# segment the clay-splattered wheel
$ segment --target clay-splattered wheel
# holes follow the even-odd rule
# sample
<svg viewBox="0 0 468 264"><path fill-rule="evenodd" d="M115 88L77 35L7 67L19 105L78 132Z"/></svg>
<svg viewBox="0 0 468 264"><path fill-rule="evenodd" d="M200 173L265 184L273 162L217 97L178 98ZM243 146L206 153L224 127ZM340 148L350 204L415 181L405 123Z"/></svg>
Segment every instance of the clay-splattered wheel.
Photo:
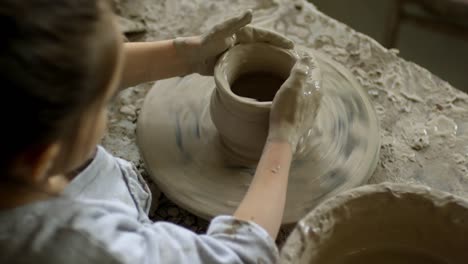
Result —
<svg viewBox="0 0 468 264"><path fill-rule="evenodd" d="M213 78L191 75L183 78L176 78L157 82L147 96L138 123L137 132L138 144L147 169L152 178L169 198L182 207L203 218L209 218L222 214L232 214L245 194L255 171L254 167L234 167L224 160L217 132L210 118L209 106L211 94L215 86ZM320 109L314 127L314 140L309 142L311 151L307 156L294 161L291 169L286 206L283 223L293 223L301 218L323 200L338 193L365 183L372 174L377 164L380 145L379 127L376 115L367 95L350 73L342 66L323 55L313 52L323 73L323 96Z"/></svg>

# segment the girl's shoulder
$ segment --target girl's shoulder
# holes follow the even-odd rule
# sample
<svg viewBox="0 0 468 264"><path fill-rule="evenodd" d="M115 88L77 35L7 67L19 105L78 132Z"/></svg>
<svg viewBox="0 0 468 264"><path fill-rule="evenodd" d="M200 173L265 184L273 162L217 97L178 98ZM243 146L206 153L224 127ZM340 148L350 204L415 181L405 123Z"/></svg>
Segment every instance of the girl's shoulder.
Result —
<svg viewBox="0 0 468 264"><path fill-rule="evenodd" d="M0 263L29 263L33 262L56 263L72 263L72 255L80 253L79 260L89 259L90 263L117 263L116 258L109 253L105 245L95 238L94 234L98 234L102 231L107 219L113 219L112 215L131 224L135 218L133 211L117 203L80 200L76 200L60 197L34 203L12 209L0 211L0 247L2 251L0 258ZM112 221L108 221L111 226Z"/></svg>

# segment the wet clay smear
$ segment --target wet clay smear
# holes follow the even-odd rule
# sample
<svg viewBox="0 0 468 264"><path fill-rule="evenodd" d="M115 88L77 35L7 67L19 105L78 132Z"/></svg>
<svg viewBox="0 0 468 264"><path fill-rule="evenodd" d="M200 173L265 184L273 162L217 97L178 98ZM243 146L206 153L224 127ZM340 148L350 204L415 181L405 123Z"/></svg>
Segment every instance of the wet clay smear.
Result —
<svg viewBox="0 0 468 264"><path fill-rule="evenodd" d="M284 82L285 80L279 76L271 73L265 72L253 72L241 75L238 79L237 78L231 86L231 90L238 96L251 98L256 100L262 102L272 101L276 93Z"/></svg>

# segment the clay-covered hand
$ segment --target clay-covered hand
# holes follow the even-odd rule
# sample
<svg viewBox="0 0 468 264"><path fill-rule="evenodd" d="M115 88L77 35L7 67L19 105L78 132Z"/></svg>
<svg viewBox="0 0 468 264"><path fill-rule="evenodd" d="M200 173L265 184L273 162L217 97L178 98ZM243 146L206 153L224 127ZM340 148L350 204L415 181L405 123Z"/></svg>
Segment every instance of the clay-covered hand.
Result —
<svg viewBox="0 0 468 264"><path fill-rule="evenodd" d="M267 140L272 141L288 142L291 146L293 153L295 153L298 142L303 135L306 135L311 128L318 111L322 95L320 91L322 78L320 70L317 66L315 59L307 55L303 55L296 63L293 68L289 77L281 87L275 96L272 105L270 115L269 132Z"/></svg>
<svg viewBox="0 0 468 264"><path fill-rule="evenodd" d="M174 45L178 54L186 60L189 73L198 73L202 75L213 75L215 65L217 60L222 53L231 47L236 44L243 43L262 42L267 43L284 48L289 49L294 47L293 42L279 34L268 30L247 25L252 21L252 11L248 10L239 16L229 19L215 26L206 33L200 36L181 38L174 39Z"/></svg>

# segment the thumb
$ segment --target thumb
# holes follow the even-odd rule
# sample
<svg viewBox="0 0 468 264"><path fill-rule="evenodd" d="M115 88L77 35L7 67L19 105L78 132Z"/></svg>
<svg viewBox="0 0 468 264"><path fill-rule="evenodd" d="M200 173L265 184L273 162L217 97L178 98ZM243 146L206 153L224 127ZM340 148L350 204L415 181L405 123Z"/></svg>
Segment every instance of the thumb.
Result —
<svg viewBox="0 0 468 264"><path fill-rule="evenodd" d="M310 86L309 82L311 81L311 77L315 69L314 59L309 55L303 54L296 62L291 71L290 75L280 89L280 90L292 92L301 92L305 89L309 89L308 86Z"/></svg>
<svg viewBox="0 0 468 264"><path fill-rule="evenodd" d="M305 55L303 54L296 62L291 71L291 73L289 77L290 79L303 82L307 81L311 68L313 61L313 60L309 55Z"/></svg>
<svg viewBox="0 0 468 264"><path fill-rule="evenodd" d="M227 37L233 35L241 28L245 26L251 22L252 20L252 10L248 10L243 13L242 14L232 18L228 19L212 28L211 33L219 35L223 37Z"/></svg>

